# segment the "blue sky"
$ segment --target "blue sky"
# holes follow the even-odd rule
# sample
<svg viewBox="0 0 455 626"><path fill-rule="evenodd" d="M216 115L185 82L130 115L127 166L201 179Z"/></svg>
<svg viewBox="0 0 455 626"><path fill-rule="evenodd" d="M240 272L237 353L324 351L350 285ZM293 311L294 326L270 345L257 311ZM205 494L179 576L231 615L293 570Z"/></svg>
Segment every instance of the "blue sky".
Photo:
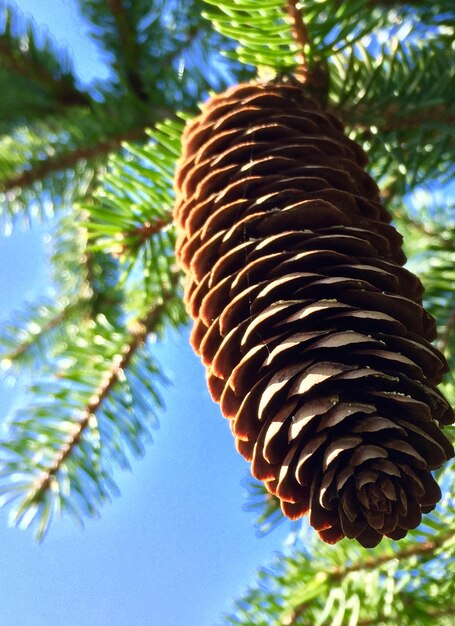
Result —
<svg viewBox="0 0 455 626"><path fill-rule="evenodd" d="M69 519L55 520L43 544L37 546L31 534L7 527L8 510L0 510L0 626L211 626L221 622L220 615L230 609L230 602L253 580L256 569L267 562L281 547L289 526L283 525L266 538L257 539L253 525L254 516L241 511L246 497L241 482L247 474L249 465L237 454L228 425L208 396L203 368L188 346L187 333L182 336L174 335L156 349L156 355L174 383L164 394L167 408L145 458L133 464L133 474L118 474L117 479L122 495L104 508L100 520L88 520L82 532ZM0 242L0 291L3 295L0 311L0 318L5 319L25 299L31 300L48 286L44 234L42 230L35 233L17 232ZM77 73L83 82L105 77L107 73L96 47L89 41L74 0L17 0L16 5L47 28L71 53ZM2 416L21 400L15 391L3 386L1 390L0 409Z"/></svg>

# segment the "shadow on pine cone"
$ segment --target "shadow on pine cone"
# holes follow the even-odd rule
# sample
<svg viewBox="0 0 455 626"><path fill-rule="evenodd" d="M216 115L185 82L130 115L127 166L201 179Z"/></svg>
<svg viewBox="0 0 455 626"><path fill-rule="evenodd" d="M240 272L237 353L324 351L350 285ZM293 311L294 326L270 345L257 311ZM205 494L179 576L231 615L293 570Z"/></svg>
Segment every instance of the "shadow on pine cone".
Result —
<svg viewBox="0 0 455 626"><path fill-rule="evenodd" d="M363 169L367 160L363 150L343 134L343 125L311 100L297 84L240 84L211 99L184 132L182 157L176 175L177 202L174 215L180 232L176 253L187 275L185 302L195 322L191 340L206 366L210 392L231 424L239 452L251 463L252 472L281 502L283 513L293 520L309 512L310 523L329 544L347 536L370 548L378 544L383 535L399 540L420 523L422 514L432 510L442 494L430 471L451 457L454 451L438 425L453 422L453 412L436 387L447 367L444 357L429 342L435 338L435 320L421 308L422 284L403 266L402 238L390 224L391 216L380 203L377 186Z"/></svg>

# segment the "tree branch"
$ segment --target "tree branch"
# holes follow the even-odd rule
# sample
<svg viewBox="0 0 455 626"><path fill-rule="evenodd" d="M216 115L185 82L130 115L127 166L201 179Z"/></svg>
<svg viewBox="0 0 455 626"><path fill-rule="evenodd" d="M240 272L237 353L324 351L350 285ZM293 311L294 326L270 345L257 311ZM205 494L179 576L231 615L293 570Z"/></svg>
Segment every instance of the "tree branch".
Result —
<svg viewBox="0 0 455 626"><path fill-rule="evenodd" d="M381 132L388 132L408 130L412 130L420 127L423 123L428 122L445 123L447 127L451 127L455 125L455 112L448 111L446 106L442 105L437 105L420 108L414 111L408 111L401 109L398 104L393 104L383 110L375 112L371 103L360 104L351 108L347 107L339 108L328 103L328 111L334 114L342 120L344 124L352 128L363 129L368 129L376 125Z"/></svg>
<svg viewBox="0 0 455 626"><path fill-rule="evenodd" d="M300 59L299 72L304 77L308 74L308 65L305 51L309 43L309 37L307 29L303 19L301 10L297 6L299 0L287 0L287 11L291 20L293 37L299 49L298 55Z"/></svg>
<svg viewBox="0 0 455 626"><path fill-rule="evenodd" d="M134 28L131 23L129 14L122 0L108 0L109 7L116 23L116 29L118 34L120 46L120 51L124 59L124 67L127 81L133 93L141 100L145 102L149 99L147 91L139 72L138 73L137 68L140 64L140 55L141 51L136 38L136 33Z"/></svg>
<svg viewBox="0 0 455 626"><path fill-rule="evenodd" d="M452 529L450 532L444 533L437 537L432 541L425 541L401 550L377 557L367 559L361 562L342 567L338 567L331 570L328 575L331 580L338 581L344 578L348 575L354 572L372 570L394 560L400 561L405 560L414 556L422 556L430 555L444 544L447 540L453 536Z"/></svg>
<svg viewBox="0 0 455 626"><path fill-rule="evenodd" d="M30 80L36 83L40 83L47 89L53 92L57 102L64 107L73 106L90 106L91 100L88 94L75 88L72 75L67 73L68 79L54 77L45 67L34 62L30 56L16 48L12 48L8 39L4 36L0 36L0 55L2 65L14 74L25 77Z"/></svg>
<svg viewBox="0 0 455 626"><path fill-rule="evenodd" d="M152 122L140 127L129 130L109 138L105 139L86 147L78 147L69 152L52 157L32 165L31 169L25 170L0 182L0 192L4 193L17 188L29 187L35 183L42 180L59 171L76 167L78 161L89 160L105 156L119 149L120 145L125 141L132 141L146 138L145 129L151 126Z"/></svg>
<svg viewBox="0 0 455 626"><path fill-rule="evenodd" d="M444 353L448 346L453 332L455 328L455 307L451 313L447 321L443 332L440 337L439 344L439 350Z"/></svg>
<svg viewBox="0 0 455 626"><path fill-rule="evenodd" d="M69 304L47 321L47 323L40 329L39 333L24 341L17 346L11 351L1 355L0 356L1 360L6 360L13 361L19 358L36 343L36 341L59 326L71 313L79 308L82 302L86 302L86 299L82 298L80 300Z"/></svg>
<svg viewBox="0 0 455 626"><path fill-rule="evenodd" d="M338 582L350 574L356 572L372 570L377 568L391 561L402 561L415 556L424 558L429 557L448 540L453 537L453 529L442 534L431 541L426 541L404 549L377 557L373 557L353 564L341 567L335 567L325 573L325 581L329 586L333 582ZM283 623L287 626L295 626L299 623L298 621L308 606L308 602L297 605L289 615L284 619Z"/></svg>
<svg viewBox="0 0 455 626"><path fill-rule="evenodd" d="M173 296L170 291L163 296L163 302L155 307L141 320L137 324L131 336L131 341L124 346L122 353L117 355L113 361L108 375L97 390L83 412L82 416L74 430L71 437L51 464L42 472L41 476L35 483L33 499L38 501L43 493L48 489L53 476L61 469L67 459L72 453L90 422L90 417L98 411L129 364L138 350L144 343L149 333L153 331L160 319L165 309L166 305Z"/></svg>
<svg viewBox="0 0 455 626"><path fill-rule="evenodd" d="M173 218L172 214L170 212L166 217L157 219L153 222L147 222L131 230L124 234L124 239L128 239L132 237L138 240L138 245L142 245L154 235L159 233L164 228L172 224ZM121 247L121 255L132 246L126 244Z"/></svg>
<svg viewBox="0 0 455 626"><path fill-rule="evenodd" d="M320 103L324 109L326 109L329 90L328 74L326 61L322 61L317 59L314 54L308 54L311 43L308 31L304 21L301 8L298 7L300 0L286 0L286 9L291 21L293 37L298 49L297 56L299 63L293 74L297 80L305 85L312 97Z"/></svg>
<svg viewBox="0 0 455 626"><path fill-rule="evenodd" d="M428 6L427 0L369 0L368 5L372 8L384 8L389 9L405 6L410 7ZM337 7L341 5L346 0L337 0L336 5Z"/></svg>
<svg viewBox="0 0 455 626"><path fill-rule="evenodd" d="M429 618L436 620L443 617L446 617L455 615L455 607L448 608L442 609L433 609L432 607L428 607L424 612L427 616ZM379 623L384 624L391 621L396 619L395 615L390 616L380 615L373 618L368 618L361 620L357 621L357 626L377 626ZM344 622L342 626L349 626L348 622ZM396 626L396 622L394 621L392 626Z"/></svg>

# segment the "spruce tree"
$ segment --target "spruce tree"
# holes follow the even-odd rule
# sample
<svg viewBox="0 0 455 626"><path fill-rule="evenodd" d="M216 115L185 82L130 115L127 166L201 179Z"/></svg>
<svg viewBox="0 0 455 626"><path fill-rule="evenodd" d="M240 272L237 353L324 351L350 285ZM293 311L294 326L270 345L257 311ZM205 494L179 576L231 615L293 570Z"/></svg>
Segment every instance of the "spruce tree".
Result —
<svg viewBox="0 0 455 626"><path fill-rule="evenodd" d="M1 216L4 233L45 220L51 227L55 296L30 303L0 331L2 368L12 377L33 373L29 404L10 417L2 449L2 502L12 504L14 521L32 525L41 540L54 513L64 511L78 518L95 514L114 491L113 467L128 467L131 454L141 454L160 406L161 373L148 341L188 322L183 300L196 320L192 341L209 366L209 388L232 423L239 451L253 461L253 473L268 484L251 479L249 507L257 511L258 533L269 532L284 516L299 517L311 504L310 521L327 541L344 540L327 546L303 522L294 545L272 568L264 569L224 622L236 624L366 625L371 624L453 624L455 580L455 521L453 467L452 453L455 343L454 248L455 218L448 191L453 170L454 80L453 72L455 12L452 1L326 0L192 0L188 1L85 0L79 8L95 26L96 40L112 57L112 78L88 90L80 89L68 56L13 8L5 8L0 38ZM370 530L356 523L356 505L347 495L340 522L319 511L312 491L304 495L271 465L290 466L277 451L277 423L296 417L306 426L311 400L298 407L291 395L273 396L276 383L282 383L289 353L294 367L285 382L296 383L295 354L319 376L339 379L325 387L315 415L327 415L334 392L340 395L337 415L328 415L326 423L344 421L343 407L356 402L357 420L343 434L343 452L365 441L376 456L361 481L379 480L378 466L392 477L381 482L382 493L407 491L409 513L401 509L402 526L388 528L371 509L379 494L362 491ZM243 323L239 311L266 317L260 299L279 308L288 289L307 290L319 305L318 324L301 329L297 344L289 326L300 310L294 302L278 320L284 331L257 319L268 340L251 344L236 361L237 341L216 358L226 337ZM373 367L380 382L349 395L338 380L355 370L368 378ZM259 233L287 238L284 247L261 239L269 257L250 248ZM399 468L406 481L398 484L384 460L401 454ZM257 427L263 413L273 421L284 403L287 411L269 432ZM327 356L343 351L341 371L327 374ZM296 231L306 232L313 227L318 245L296 243ZM289 253L314 250L320 256L308 266ZM211 124L194 122L200 103L225 91L202 111ZM270 297L255 289L264 276L275 277ZM344 279L335 290L319 283L319 273ZM252 225L250 203L262 202L262 223ZM254 162L257 155L275 155L268 171ZM249 171L252 195L247 196L238 168ZM305 113L296 112L296 91L305 90ZM376 446L380 430L394 430L381 451ZM421 286L408 270L417 273L424 286L423 303L436 322L420 308ZM255 378L266 360L282 368ZM284 188L275 175L288 157ZM400 267L405 261L395 229L403 235L408 269ZM228 143L241 125L244 144ZM216 156L227 171L210 178L216 168ZM185 291L177 260L189 274ZM192 195L198 185L202 195L195 210ZM324 483L333 501L332 476ZM342 452L340 464L357 465ZM207 204L215 185L219 198ZM248 294L228 308L244 288ZM213 245L218 232L224 243ZM293 344L284 351L283 338Z"/></svg>

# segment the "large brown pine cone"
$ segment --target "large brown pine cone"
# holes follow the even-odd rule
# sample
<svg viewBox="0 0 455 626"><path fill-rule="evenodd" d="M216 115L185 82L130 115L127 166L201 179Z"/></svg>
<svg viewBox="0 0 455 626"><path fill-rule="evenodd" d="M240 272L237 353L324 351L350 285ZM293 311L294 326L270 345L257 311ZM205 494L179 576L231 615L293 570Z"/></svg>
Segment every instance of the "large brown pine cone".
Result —
<svg viewBox="0 0 455 626"><path fill-rule="evenodd" d="M325 542L336 542L346 535L371 548L385 535L397 540L420 523L421 514L433 510L441 492L430 471L451 457L454 450L438 426L453 422L453 412L436 387L447 367L444 357L429 343L435 336L435 321L421 308L422 284L403 266L402 238L389 223L391 216L379 201L378 188L364 170L367 158L361 148L343 134L343 125L304 94L303 86L283 84L240 84L211 99L184 132L182 157L176 173L177 202L174 215L180 232L176 253L187 275L185 301L195 322L191 342L206 366L210 392L230 421L239 452L251 463L252 472L281 502L283 512L293 520L309 512L310 522Z"/></svg>

